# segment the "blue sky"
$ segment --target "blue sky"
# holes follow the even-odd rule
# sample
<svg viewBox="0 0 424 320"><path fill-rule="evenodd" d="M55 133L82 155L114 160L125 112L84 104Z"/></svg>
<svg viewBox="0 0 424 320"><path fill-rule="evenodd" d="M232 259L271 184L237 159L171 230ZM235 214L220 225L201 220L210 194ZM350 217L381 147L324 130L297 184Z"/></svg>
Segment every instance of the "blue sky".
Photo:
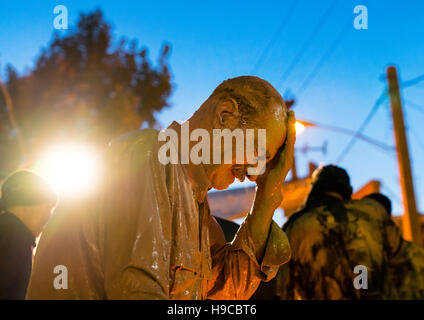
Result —
<svg viewBox="0 0 424 320"><path fill-rule="evenodd" d="M31 66L41 47L49 42L53 32L54 6L61 4L67 6L71 29L81 11L86 12L98 7L102 9L106 18L112 25L115 36L138 40L139 44L148 47L151 59L155 60L163 41L172 45L170 64L176 89L171 99L172 107L163 111L158 118L165 127L173 120L187 119L220 82L231 77L250 74L291 7L293 0L267 1L145 1L4 1L0 2L0 61L2 68L9 62L21 72ZM387 66L393 63L399 67L401 79L406 80L424 74L424 2L417 0L360 1L356 0L339 0L312 41L289 77L277 88L283 94L288 88L295 96L301 85L347 23L351 22L341 40L303 93L297 97L296 114L298 118L356 130L360 125L385 87L383 75ZM283 74L312 32L333 0L312 1L300 0L289 16L256 74L277 86ZM401 197L398 185L398 172L395 154L387 154L358 140L348 155L340 164L349 171L354 187L359 187L371 179L382 180L384 192L392 198L395 213L401 213ZM296 154L300 175L306 174L308 161L333 164L351 137L311 127L298 137L297 146L319 146L328 141L328 153L313 152ZM424 212L424 131L423 126L424 112L405 103L405 108L416 189L418 207ZM389 105L384 102L364 133L389 145L394 145ZM356 30L353 26L354 15L353 9L358 3L368 7L368 30ZM424 82L416 86L407 88L401 93L406 100L424 106Z"/></svg>

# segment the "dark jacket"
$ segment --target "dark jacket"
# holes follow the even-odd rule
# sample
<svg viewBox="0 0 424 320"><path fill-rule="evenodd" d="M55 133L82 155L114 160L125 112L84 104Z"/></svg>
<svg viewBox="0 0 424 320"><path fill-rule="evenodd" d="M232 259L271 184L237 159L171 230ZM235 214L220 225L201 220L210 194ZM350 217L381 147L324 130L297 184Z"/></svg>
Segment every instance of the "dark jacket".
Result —
<svg viewBox="0 0 424 320"><path fill-rule="evenodd" d="M10 212L0 213L0 299L25 299L28 284L32 267L32 252L35 245L35 238L31 232L20 219Z"/></svg>

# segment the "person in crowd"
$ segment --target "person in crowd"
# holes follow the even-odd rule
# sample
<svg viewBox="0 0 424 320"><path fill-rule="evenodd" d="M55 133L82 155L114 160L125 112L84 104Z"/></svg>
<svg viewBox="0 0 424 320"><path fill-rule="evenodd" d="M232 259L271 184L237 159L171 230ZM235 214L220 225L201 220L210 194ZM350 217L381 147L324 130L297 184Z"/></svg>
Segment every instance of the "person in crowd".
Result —
<svg viewBox="0 0 424 320"><path fill-rule="evenodd" d="M392 275L399 299L418 300L424 300L424 247L406 240L402 236L400 248L390 260L389 267ZM392 207L391 200L386 196L380 193L374 193L367 196L366 197L377 201L385 208L388 215L392 216ZM397 231L394 236L398 236L398 232Z"/></svg>
<svg viewBox="0 0 424 320"><path fill-rule="evenodd" d="M364 198L373 199L379 203L384 207L386 211L389 216L392 216L392 205L391 201L388 197L383 194L376 192L377 193L372 193L368 195L364 196L366 197Z"/></svg>
<svg viewBox="0 0 424 320"><path fill-rule="evenodd" d="M0 299L24 299L26 294L27 287L31 272L32 266L33 250L36 244L36 238L39 236L48 220L57 202L57 195L54 189L50 186L48 182L38 175L30 171L22 170L14 173L7 177L1 188L0 211Z"/></svg>
<svg viewBox="0 0 424 320"><path fill-rule="evenodd" d="M397 299L398 295L389 263L398 251L402 241L399 229L391 219L384 206L372 198L357 200L351 200L352 190L349 176L345 170L337 166L329 165L316 170L313 176L312 188L303 209L291 216L283 228L287 235L292 249L292 260L280 268L276 283L276 293L283 299Z"/></svg>
<svg viewBox="0 0 424 320"><path fill-rule="evenodd" d="M216 220L220 226L224 234L226 242L231 242L234 238L240 226L236 223L230 220L225 219L217 216L213 216Z"/></svg>

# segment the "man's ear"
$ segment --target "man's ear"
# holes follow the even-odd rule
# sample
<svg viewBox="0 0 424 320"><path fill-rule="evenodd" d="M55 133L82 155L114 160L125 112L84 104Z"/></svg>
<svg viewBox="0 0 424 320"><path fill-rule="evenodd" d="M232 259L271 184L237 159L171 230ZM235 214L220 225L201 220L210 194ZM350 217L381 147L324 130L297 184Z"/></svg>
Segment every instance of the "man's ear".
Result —
<svg viewBox="0 0 424 320"><path fill-rule="evenodd" d="M217 117L219 124L223 127L232 129L238 127L240 122L239 117L239 109L238 105L236 101L230 98L220 101L216 110Z"/></svg>

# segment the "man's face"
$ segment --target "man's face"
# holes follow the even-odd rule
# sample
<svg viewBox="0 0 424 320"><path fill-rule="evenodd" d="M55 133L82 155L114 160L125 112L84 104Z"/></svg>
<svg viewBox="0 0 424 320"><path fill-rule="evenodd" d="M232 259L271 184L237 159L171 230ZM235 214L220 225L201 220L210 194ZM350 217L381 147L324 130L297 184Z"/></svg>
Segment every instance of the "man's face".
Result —
<svg viewBox="0 0 424 320"><path fill-rule="evenodd" d="M287 130L287 118L286 107L276 102L268 108L268 111L258 115L253 119L248 119L246 127L248 129L266 129L266 163L272 160L284 143L286 138ZM252 181L256 180L257 176L249 176L247 170L250 167L255 167L259 164L249 164L245 156L244 163L237 163L236 158L236 144L234 139L233 142L233 160L232 164L223 164L214 170L211 177L211 182L213 187L218 190L223 190L233 183L236 178L242 181L247 177L248 179ZM254 145L256 158L258 155L258 151L257 130L255 130L255 141ZM244 130L244 138L246 141L246 131ZM222 154L224 151L224 147L222 144Z"/></svg>

